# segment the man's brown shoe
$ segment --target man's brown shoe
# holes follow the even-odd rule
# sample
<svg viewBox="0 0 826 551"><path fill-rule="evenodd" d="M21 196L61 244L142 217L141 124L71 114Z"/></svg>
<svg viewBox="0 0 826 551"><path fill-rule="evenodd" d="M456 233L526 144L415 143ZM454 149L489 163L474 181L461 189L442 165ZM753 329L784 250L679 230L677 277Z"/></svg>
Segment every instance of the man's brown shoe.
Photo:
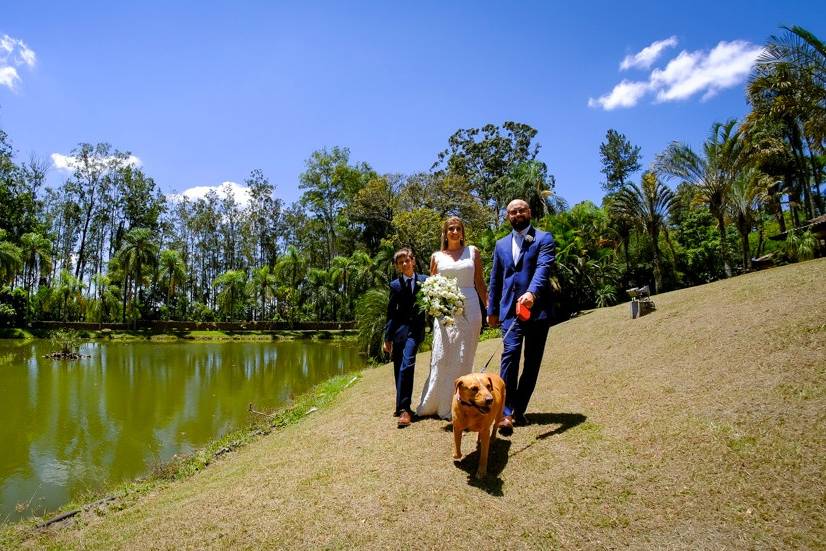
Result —
<svg viewBox="0 0 826 551"><path fill-rule="evenodd" d="M404 411L399 415L398 422L398 428L404 428L410 425L412 421L410 412Z"/></svg>
<svg viewBox="0 0 826 551"><path fill-rule="evenodd" d="M504 416L502 420L499 422L498 427L499 433L505 436L510 436L513 432L513 416Z"/></svg>

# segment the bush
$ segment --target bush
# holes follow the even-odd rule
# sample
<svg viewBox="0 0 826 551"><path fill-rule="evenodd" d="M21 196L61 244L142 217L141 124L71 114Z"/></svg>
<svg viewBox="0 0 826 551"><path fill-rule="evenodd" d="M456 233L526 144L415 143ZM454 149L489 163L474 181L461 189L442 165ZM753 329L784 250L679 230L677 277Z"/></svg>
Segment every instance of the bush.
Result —
<svg viewBox="0 0 826 551"><path fill-rule="evenodd" d="M194 321L211 322L215 321L215 312L206 305L200 302L193 302L191 305L191 319Z"/></svg>
<svg viewBox="0 0 826 551"><path fill-rule="evenodd" d="M16 313L13 307L5 303L0 303L0 327L12 327L15 325Z"/></svg>
<svg viewBox="0 0 826 551"><path fill-rule="evenodd" d="M69 329L59 329L51 332L49 339L52 346L58 349L58 352L64 356L68 356L75 353L81 344L81 336L77 331Z"/></svg>
<svg viewBox="0 0 826 551"><path fill-rule="evenodd" d="M382 349L389 297L388 292L380 289L371 289L364 293L356 302L355 314L358 330L358 340L359 344L368 356L375 359L379 359L383 353Z"/></svg>
<svg viewBox="0 0 826 551"><path fill-rule="evenodd" d="M26 321L26 315L27 303L25 291L19 288L12 289L8 287L3 287L0 291L0 326L9 327L21 327L25 325Z"/></svg>

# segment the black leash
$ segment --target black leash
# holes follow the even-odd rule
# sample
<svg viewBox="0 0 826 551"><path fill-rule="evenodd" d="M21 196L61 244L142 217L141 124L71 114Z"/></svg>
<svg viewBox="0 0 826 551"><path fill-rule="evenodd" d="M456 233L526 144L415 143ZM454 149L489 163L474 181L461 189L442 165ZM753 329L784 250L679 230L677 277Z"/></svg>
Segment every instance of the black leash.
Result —
<svg viewBox="0 0 826 551"><path fill-rule="evenodd" d="M488 367L493 358L499 350L498 347L492 354L481 370L480 369L479 373L484 373ZM505 340L516 323L518 323L518 319L514 318L514 319L508 330L507 330L505 334L502 338L502 347L504 344L504 340Z"/></svg>

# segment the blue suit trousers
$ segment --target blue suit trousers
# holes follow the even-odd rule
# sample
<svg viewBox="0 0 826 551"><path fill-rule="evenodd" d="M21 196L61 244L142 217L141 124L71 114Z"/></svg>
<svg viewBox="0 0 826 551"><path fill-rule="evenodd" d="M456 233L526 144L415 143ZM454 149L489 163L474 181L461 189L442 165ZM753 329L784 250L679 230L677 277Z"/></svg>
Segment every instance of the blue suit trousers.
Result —
<svg viewBox="0 0 826 551"><path fill-rule="evenodd" d="M524 415L537 382L538 374L550 326L549 322L545 320L530 320L524 323L512 318L509 323L516 325L512 328L503 326L503 331L511 330L503 342L503 351L501 359L500 374L506 385L506 401L504 411L504 415ZM519 365L523 349L524 344L524 361L521 376L519 374Z"/></svg>
<svg viewBox="0 0 826 551"><path fill-rule="evenodd" d="M413 386L416 355L420 343L414 338L409 335L406 339L393 342L392 356L394 365L394 373L396 388L396 414L400 414L404 410L412 413L411 402Z"/></svg>

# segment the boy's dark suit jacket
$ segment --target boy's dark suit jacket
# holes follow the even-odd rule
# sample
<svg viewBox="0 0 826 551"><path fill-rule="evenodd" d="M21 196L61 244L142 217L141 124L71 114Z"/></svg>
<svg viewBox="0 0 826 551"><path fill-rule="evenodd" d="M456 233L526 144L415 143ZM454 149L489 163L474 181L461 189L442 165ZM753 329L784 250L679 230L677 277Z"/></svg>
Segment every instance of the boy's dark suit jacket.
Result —
<svg viewBox="0 0 826 551"><path fill-rule="evenodd" d="M409 293L404 284L402 275L390 282L390 298L388 306L387 319L384 336L385 341L403 342L410 336L418 343L424 340L425 332L425 314L415 305L415 297L418 293L422 284L427 278L420 274L413 274L416 282L413 296Z"/></svg>

